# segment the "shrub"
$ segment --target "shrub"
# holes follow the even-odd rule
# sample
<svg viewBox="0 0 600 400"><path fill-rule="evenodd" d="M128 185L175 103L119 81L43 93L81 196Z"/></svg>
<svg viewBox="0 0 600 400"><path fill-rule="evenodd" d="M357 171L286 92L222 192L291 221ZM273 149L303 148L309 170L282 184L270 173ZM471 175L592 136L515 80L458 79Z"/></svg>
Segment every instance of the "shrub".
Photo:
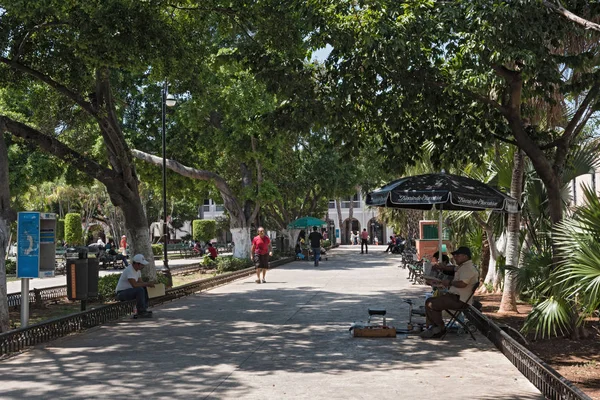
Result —
<svg viewBox="0 0 600 400"><path fill-rule="evenodd" d="M322 247L326 248L331 246L331 241L329 240L323 240L322 243Z"/></svg>
<svg viewBox="0 0 600 400"><path fill-rule="evenodd" d="M65 241L70 245L82 245L82 237L83 235L81 223L81 215L78 213L69 213L65 215L64 226L64 231Z"/></svg>
<svg viewBox="0 0 600 400"><path fill-rule="evenodd" d="M216 260L212 260L208 254L207 254L203 256L203 258L201 264L208 267L214 267L217 265L217 261Z"/></svg>
<svg viewBox="0 0 600 400"><path fill-rule="evenodd" d="M98 298L103 301L105 301L115 298L115 293L116 287L120 277L120 274L112 274L104 276L99 278L98 287Z"/></svg>
<svg viewBox="0 0 600 400"><path fill-rule="evenodd" d="M12 275L16 274L16 262L13 260L7 259L9 260L5 260L6 274L10 274Z"/></svg>
<svg viewBox="0 0 600 400"><path fill-rule="evenodd" d="M216 231L216 220L193 220L192 231L193 240L197 240L200 241L205 242L215 237Z"/></svg>
<svg viewBox="0 0 600 400"><path fill-rule="evenodd" d="M152 247L152 251L154 256L159 256L163 254L163 245L161 244L152 244L151 247Z"/></svg>
<svg viewBox="0 0 600 400"><path fill-rule="evenodd" d="M65 234L65 221L64 219L60 219L57 221L56 230L56 241L58 242L64 240Z"/></svg>
<svg viewBox="0 0 600 400"><path fill-rule="evenodd" d="M167 276L161 273L160 272L157 276L156 282L164 284L166 288L168 285L168 280Z"/></svg>
<svg viewBox="0 0 600 400"><path fill-rule="evenodd" d="M229 256L227 257L217 257L217 272L221 274L221 273L232 272L244 269L253 266L252 261L248 259L240 259Z"/></svg>

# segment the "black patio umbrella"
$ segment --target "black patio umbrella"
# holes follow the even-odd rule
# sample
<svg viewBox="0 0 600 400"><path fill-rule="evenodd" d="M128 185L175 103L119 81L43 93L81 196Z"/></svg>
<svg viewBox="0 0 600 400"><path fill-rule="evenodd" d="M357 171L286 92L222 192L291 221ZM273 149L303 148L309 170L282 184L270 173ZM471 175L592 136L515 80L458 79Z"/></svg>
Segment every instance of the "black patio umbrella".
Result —
<svg viewBox="0 0 600 400"><path fill-rule="evenodd" d="M462 176L443 173L428 174L405 177L394 181L368 194L365 203L370 206L400 208L430 210L435 207L440 210L438 226L439 253L442 254L442 210L480 211L489 210L501 212L514 213L519 212L519 206L517 200L482 182Z"/></svg>

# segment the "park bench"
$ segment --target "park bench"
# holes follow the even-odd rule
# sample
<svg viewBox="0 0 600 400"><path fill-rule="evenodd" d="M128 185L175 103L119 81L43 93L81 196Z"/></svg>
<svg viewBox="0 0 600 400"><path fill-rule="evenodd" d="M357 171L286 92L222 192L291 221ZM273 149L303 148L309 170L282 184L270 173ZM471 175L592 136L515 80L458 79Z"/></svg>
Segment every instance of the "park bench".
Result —
<svg viewBox="0 0 600 400"><path fill-rule="evenodd" d="M217 250L220 253L233 252L233 247L234 247L232 243L226 243L218 242L214 244L214 246Z"/></svg>

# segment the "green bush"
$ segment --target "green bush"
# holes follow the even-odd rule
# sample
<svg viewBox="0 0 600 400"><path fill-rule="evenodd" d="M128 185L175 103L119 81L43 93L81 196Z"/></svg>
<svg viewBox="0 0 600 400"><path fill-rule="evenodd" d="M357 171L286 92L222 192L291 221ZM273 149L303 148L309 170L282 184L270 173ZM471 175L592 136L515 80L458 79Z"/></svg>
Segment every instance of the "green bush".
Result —
<svg viewBox="0 0 600 400"><path fill-rule="evenodd" d="M78 213L69 213L65 215L64 227L64 231L65 241L70 245L82 245L82 237L83 235L81 221L81 215Z"/></svg>
<svg viewBox="0 0 600 400"><path fill-rule="evenodd" d="M216 233L216 220L194 220L192 224L192 232L193 240L197 240L200 241L205 242L215 237Z"/></svg>
<svg viewBox="0 0 600 400"><path fill-rule="evenodd" d="M203 256L201 264L204 266L210 267L214 267L217 265L217 261L216 260L212 260L208 254L207 254Z"/></svg>
<svg viewBox="0 0 600 400"><path fill-rule="evenodd" d="M98 289L98 296L100 300L105 301L113 299L115 296L115 291L121 274L111 274L99 278ZM167 277L161 274L157 274L156 282L165 284L167 287Z"/></svg>
<svg viewBox="0 0 600 400"><path fill-rule="evenodd" d="M163 245L161 244L152 244L151 247L152 247L152 251L154 256L159 256L163 254Z"/></svg>
<svg viewBox="0 0 600 400"><path fill-rule="evenodd" d="M163 275L162 273L158 273L157 276L156 282L164 284L166 288L168 285L168 280L167 276Z"/></svg>
<svg viewBox="0 0 600 400"><path fill-rule="evenodd" d="M64 240L65 232L65 221L64 219L60 219L57 221L56 230L56 242Z"/></svg>
<svg viewBox="0 0 600 400"><path fill-rule="evenodd" d="M331 241L329 240L323 240L321 244L322 246L322 247L326 248L331 246Z"/></svg>
<svg viewBox="0 0 600 400"><path fill-rule="evenodd" d="M217 263L217 271L219 274L228 272L232 272L244 269L253 266L252 261L248 259L242 259L236 258L229 256L225 257L218 257L216 261Z"/></svg>
<svg viewBox="0 0 600 400"><path fill-rule="evenodd" d="M8 259L8 260L5 261L6 273L6 274L10 274L12 275L16 274L16 262L13 260Z"/></svg>
<svg viewBox="0 0 600 400"><path fill-rule="evenodd" d="M103 301L111 300L115 297L115 293L116 287L120 277L120 274L112 274L104 276L99 278L98 287L98 298Z"/></svg>

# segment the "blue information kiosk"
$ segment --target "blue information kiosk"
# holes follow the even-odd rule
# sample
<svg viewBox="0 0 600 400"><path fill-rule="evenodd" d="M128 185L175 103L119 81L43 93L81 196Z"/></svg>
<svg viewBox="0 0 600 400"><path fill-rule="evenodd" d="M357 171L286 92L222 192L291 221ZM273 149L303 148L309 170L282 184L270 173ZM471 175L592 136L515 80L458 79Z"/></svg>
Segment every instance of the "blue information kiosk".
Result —
<svg viewBox="0 0 600 400"><path fill-rule="evenodd" d="M55 273L55 254L56 232L56 214L51 213L29 212L19 212L18 217L17 240L17 278L21 278L21 327L27 327L29 319L29 279L48 277L53 277Z"/></svg>

